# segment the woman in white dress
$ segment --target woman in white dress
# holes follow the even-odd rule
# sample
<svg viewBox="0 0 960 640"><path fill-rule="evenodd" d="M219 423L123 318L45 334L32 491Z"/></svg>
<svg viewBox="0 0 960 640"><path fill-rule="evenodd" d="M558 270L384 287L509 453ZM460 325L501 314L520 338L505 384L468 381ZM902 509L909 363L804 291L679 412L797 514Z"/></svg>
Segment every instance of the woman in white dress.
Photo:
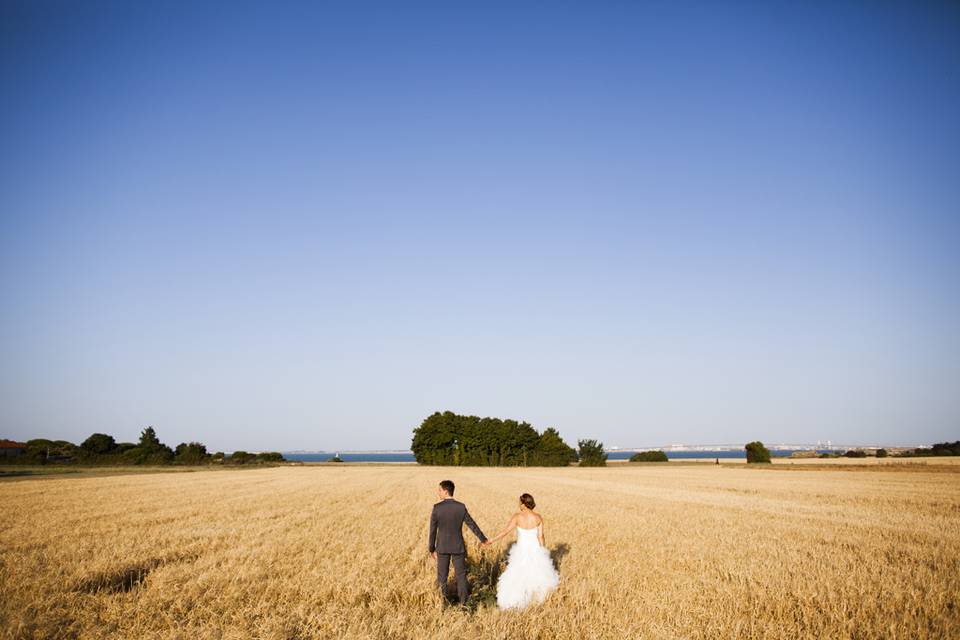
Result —
<svg viewBox="0 0 960 640"><path fill-rule="evenodd" d="M524 493L520 498L519 512L514 514L502 532L487 541L484 546L492 544L515 530L517 537L517 542L509 551L506 568L499 578L497 586L497 606L503 609L521 609L531 604L542 602L546 597L559 583L559 577L545 544L543 517L534 511L535 501L530 494Z"/></svg>

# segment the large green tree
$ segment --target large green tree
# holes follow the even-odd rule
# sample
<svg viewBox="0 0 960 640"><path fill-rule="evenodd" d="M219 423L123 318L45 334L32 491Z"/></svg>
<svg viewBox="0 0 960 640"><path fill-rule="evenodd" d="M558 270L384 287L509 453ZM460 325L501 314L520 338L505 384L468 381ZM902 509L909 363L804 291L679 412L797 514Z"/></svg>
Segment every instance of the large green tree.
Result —
<svg viewBox="0 0 960 640"><path fill-rule="evenodd" d="M576 451L564 442L555 428L547 428L540 436L534 453L532 465L537 466L566 466L578 459Z"/></svg>
<svg viewBox="0 0 960 640"><path fill-rule="evenodd" d="M575 453L564 443L555 429L549 429L540 435L529 423L508 419L459 415L449 411L431 414L414 430L411 448L418 463L430 465L475 466L547 466L567 464Z"/></svg>
<svg viewBox="0 0 960 640"><path fill-rule="evenodd" d="M85 440L80 446L83 451L89 454L100 455L105 455L113 453L117 449L117 445L113 437L109 435L100 433L94 433Z"/></svg>
<svg viewBox="0 0 960 640"><path fill-rule="evenodd" d="M128 462L135 464L168 464L174 460L174 452L170 447L160 442L155 430L152 426L148 426L142 432L137 446L123 452L122 457Z"/></svg>
<svg viewBox="0 0 960 640"><path fill-rule="evenodd" d="M163 446L159 439L153 426L149 426L142 430L139 441L139 446L144 449L149 450L157 449Z"/></svg>
<svg viewBox="0 0 960 640"><path fill-rule="evenodd" d="M182 464L198 464L206 462L211 458L206 448L202 443L196 442L189 443L182 443L178 444L174 451L175 461Z"/></svg>
<svg viewBox="0 0 960 640"><path fill-rule="evenodd" d="M770 453L761 441L754 441L745 445L746 457L748 463L771 463Z"/></svg>
<svg viewBox="0 0 960 640"><path fill-rule="evenodd" d="M578 443L580 466L606 466L607 456L604 450L603 443L592 439L579 440Z"/></svg>

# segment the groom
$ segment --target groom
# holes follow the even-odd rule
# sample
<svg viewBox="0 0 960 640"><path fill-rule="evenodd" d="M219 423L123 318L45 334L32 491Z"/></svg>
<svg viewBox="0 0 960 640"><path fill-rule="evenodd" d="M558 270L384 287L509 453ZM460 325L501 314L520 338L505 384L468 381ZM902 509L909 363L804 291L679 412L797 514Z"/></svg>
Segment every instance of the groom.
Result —
<svg viewBox="0 0 960 640"><path fill-rule="evenodd" d="M440 481L437 491L440 501L434 505L430 519L429 542L429 550L433 558L437 560L437 579L441 592L445 591L450 561L453 560L459 601L461 605L465 604L469 595L465 564L465 547L461 528L465 522L472 532L484 543L488 540L469 514L464 504L453 499L455 484L449 480Z"/></svg>

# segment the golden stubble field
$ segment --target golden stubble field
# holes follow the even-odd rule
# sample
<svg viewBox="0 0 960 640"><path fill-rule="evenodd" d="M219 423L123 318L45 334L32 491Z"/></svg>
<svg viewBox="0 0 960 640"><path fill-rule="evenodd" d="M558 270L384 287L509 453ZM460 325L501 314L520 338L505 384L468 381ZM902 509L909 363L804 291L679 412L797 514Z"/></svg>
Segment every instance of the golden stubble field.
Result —
<svg viewBox="0 0 960 640"><path fill-rule="evenodd" d="M960 638L960 465L904 465L897 469L669 465L616 465L603 469L449 469L408 466L311 466L27 480L0 482L0 626L3 637L154 638ZM457 494L489 536L503 526L522 491L533 493L546 520L547 543L559 563L561 586L544 605L521 612L504 612L482 603L467 610L445 608L433 587L435 568L426 551L428 518L437 481L449 477L458 484ZM488 598L503 544L482 554L467 532L477 591Z"/></svg>

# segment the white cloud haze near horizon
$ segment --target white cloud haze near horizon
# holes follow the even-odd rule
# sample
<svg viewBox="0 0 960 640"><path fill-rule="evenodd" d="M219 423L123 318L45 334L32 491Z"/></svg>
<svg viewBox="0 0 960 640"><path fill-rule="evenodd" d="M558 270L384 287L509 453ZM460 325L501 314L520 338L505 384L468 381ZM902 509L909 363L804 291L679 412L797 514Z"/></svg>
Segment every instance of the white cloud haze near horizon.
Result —
<svg viewBox="0 0 960 640"><path fill-rule="evenodd" d="M0 106L0 361L0 437L82 439L97 431L131 442L150 424L166 444L199 440L211 450L406 449L419 422L437 410L531 421L538 430L554 426L569 443L585 437L624 447L675 443L798 442L917 444L960 439L960 178L960 10L954 5L697 7L674 3L661 7L386 6L364 11L343 6L65 6L12 3L0 10L0 74L7 96Z"/></svg>

